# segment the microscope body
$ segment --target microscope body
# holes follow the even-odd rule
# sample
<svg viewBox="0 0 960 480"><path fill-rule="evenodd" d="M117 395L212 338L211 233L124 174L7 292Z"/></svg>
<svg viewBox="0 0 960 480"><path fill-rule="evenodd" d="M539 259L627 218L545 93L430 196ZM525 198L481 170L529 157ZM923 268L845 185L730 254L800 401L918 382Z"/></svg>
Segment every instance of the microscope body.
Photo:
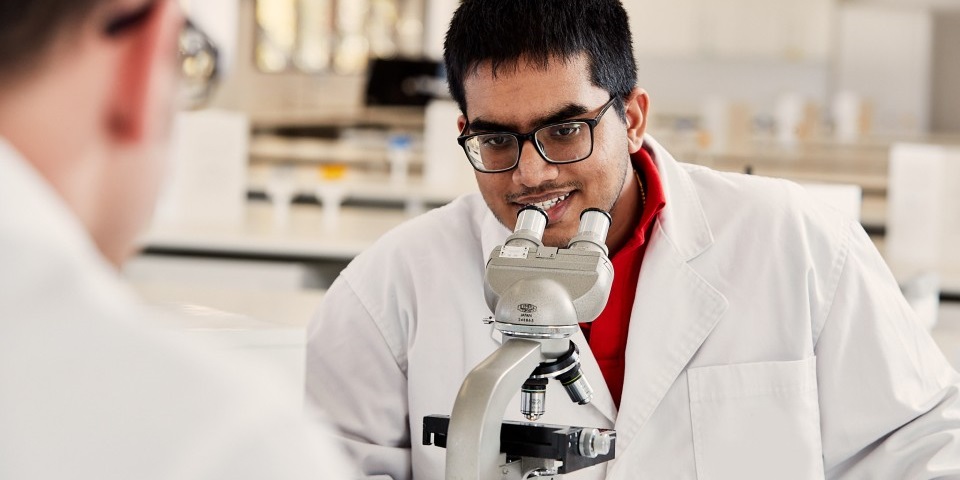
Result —
<svg viewBox="0 0 960 480"><path fill-rule="evenodd" d="M569 336L576 332L579 323L592 321L600 314L606 302L613 276L612 266L603 252L583 249L563 249L541 246L534 247L503 245L495 248L488 261L485 282L485 300L493 312L497 328L506 334L522 338L544 338L555 335Z"/></svg>
<svg viewBox="0 0 960 480"><path fill-rule="evenodd" d="M494 316L483 320L502 332L504 340L501 346L470 372L462 384L450 417L430 416L424 419L424 443L447 447L446 480L522 479L530 476L551 477L613 459L615 444L615 431L602 429L502 422L506 407L519 390L521 394L521 411L528 420L535 421L545 412L546 383L552 378L559 380L574 403L585 404L592 399L592 390L580 370L578 348L569 338L579 330L579 323L593 321L602 311L608 298L613 277L613 268L607 256L605 241L611 218L604 210L588 209L581 214L580 230L566 248L545 247L541 240L547 221L547 214L536 207L526 207L520 211L515 231L504 244L495 248L488 260L485 278L485 299ZM537 445L534 449L517 440L517 436Z"/></svg>
<svg viewBox="0 0 960 480"><path fill-rule="evenodd" d="M546 213L535 207L527 207L520 212L515 230L503 245L495 247L488 260L485 275L485 300L493 313L497 328L506 334L523 338L568 337L577 331L579 322L592 322L602 312L608 297L613 278L613 267L607 256L605 241L610 222L609 214L598 209L587 209L581 215L580 230L565 249L544 246L541 240L547 221ZM527 328L513 329L510 325Z"/></svg>

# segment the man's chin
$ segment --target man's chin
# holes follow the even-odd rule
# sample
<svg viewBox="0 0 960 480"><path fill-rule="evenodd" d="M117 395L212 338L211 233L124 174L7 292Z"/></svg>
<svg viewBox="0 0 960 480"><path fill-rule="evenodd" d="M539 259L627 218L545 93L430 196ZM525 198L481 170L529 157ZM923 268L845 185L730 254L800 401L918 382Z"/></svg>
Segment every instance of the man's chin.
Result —
<svg viewBox="0 0 960 480"><path fill-rule="evenodd" d="M549 229L544 235L542 241L545 246L561 248L566 248L573 236L571 235L566 235L554 232L549 232Z"/></svg>

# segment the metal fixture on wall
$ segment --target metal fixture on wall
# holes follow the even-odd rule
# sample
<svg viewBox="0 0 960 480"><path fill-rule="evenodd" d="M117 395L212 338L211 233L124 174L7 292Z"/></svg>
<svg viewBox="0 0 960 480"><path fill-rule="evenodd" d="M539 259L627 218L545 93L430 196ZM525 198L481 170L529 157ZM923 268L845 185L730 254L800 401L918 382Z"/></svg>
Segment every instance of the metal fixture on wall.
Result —
<svg viewBox="0 0 960 480"><path fill-rule="evenodd" d="M420 57L423 53L423 32L424 0L256 0L256 13L257 31L255 47L256 66L262 71L272 73L290 71L313 73L331 71L343 74L357 74L365 71L369 58Z"/></svg>

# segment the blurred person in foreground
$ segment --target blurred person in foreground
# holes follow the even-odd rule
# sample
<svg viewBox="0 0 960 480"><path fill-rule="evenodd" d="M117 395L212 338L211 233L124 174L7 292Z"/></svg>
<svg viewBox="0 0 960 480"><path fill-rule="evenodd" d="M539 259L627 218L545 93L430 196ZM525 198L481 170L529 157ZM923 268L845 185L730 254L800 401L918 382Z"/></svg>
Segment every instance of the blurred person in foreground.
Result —
<svg viewBox="0 0 960 480"><path fill-rule="evenodd" d="M178 93L178 37L188 25L175 0L0 0L0 479L346 479L351 469L329 432L307 428L298 412L286 412L271 382L258 384L194 346L181 343L146 320L155 314L144 309L117 273L120 265L132 252L135 236L149 219L164 170L165 147Z"/></svg>
<svg viewBox="0 0 960 480"><path fill-rule="evenodd" d="M423 416L450 413L464 376L499 346L498 332L480 320L491 314L484 300L484 267L490 252L508 237L524 204L538 204L550 216L543 243L564 248L577 230L580 212L591 206L609 211L614 219L607 240L615 273L610 298L601 316L574 335L584 374L596 390L589 406L573 405L557 382L550 383L543 423L617 429L616 460L566 475L566 479L895 479L960 478L960 378L916 319L875 247L857 222L817 203L799 186L784 180L725 173L678 162L646 132L649 98L638 85L627 15L617 0L465 0L454 15L445 40L445 59L450 89L462 113L457 126L464 157L475 170L479 190L396 228L351 263L329 289L309 331L307 399L325 407L343 431L350 450L367 474L422 480L443 478L445 449L421 445ZM507 411L508 420L522 420L516 398Z"/></svg>

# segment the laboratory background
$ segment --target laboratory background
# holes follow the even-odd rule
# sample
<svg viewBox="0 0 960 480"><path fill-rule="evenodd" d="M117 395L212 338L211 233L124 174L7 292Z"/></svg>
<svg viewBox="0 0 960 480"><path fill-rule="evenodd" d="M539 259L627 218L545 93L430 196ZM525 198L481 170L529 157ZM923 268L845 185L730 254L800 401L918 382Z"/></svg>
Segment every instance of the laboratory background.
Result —
<svg viewBox="0 0 960 480"><path fill-rule="evenodd" d="M476 189L473 171L456 141L458 109L447 93L440 62L444 34L457 0L195 0L183 2L189 15L207 31L218 59L197 69L215 69L215 83L195 86L210 99L203 107L179 113L176 121L172 168L152 225L139 241L142 252L125 267L124 274L153 309L181 314L173 328L206 341L210 348L278 367L291 381L290 406L301 403L305 328L330 283L344 266L390 228ZM814 200L825 202L860 220L893 271L905 295L952 364L960 369L960 188L960 4L960 0L624 0L631 19L640 85L652 97L648 131L680 160L722 170L790 179L808 187Z"/></svg>

